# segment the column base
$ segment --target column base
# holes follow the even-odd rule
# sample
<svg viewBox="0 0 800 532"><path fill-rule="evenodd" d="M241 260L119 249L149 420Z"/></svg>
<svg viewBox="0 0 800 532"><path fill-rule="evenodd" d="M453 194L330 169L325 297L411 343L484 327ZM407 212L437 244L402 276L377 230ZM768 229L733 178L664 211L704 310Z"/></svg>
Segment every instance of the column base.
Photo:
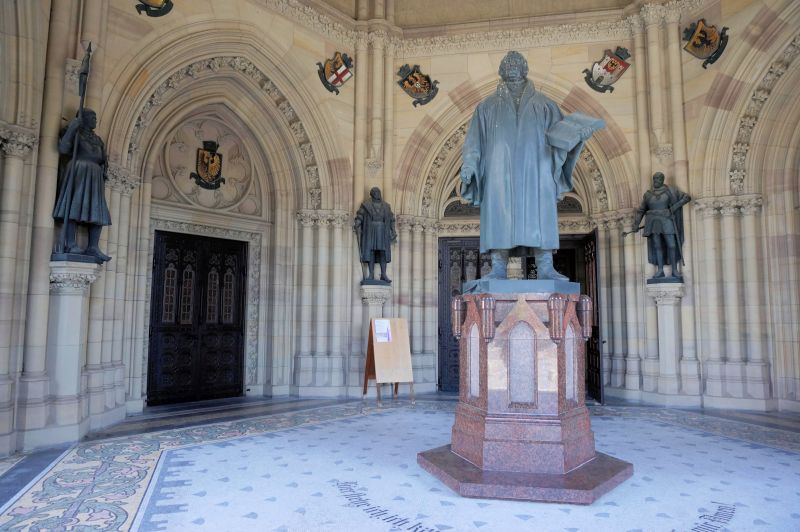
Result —
<svg viewBox="0 0 800 532"><path fill-rule="evenodd" d="M124 420L127 414L126 406L122 406L113 408L106 411L100 414L90 415L90 430L96 430L104 428L120 422Z"/></svg>
<svg viewBox="0 0 800 532"><path fill-rule="evenodd" d="M745 370L746 380L746 392L748 396L757 399L768 399L771 395L771 391L769 367L766 363L747 363Z"/></svg>
<svg viewBox="0 0 800 532"><path fill-rule="evenodd" d="M145 405L145 402L143 398L137 399L130 399L126 401L125 405L127 414L141 414Z"/></svg>
<svg viewBox="0 0 800 532"><path fill-rule="evenodd" d="M639 401L651 405L665 407L698 407L702 406L702 401L700 395L671 394L673 395L640 391L634 391L617 388L605 388L604 392L607 396L634 401Z"/></svg>
<svg viewBox="0 0 800 532"><path fill-rule="evenodd" d="M658 393L664 395L676 395L680 393L680 383L678 375L659 375L658 382Z"/></svg>
<svg viewBox="0 0 800 532"><path fill-rule="evenodd" d="M701 391L701 382L699 372L699 361L695 360L682 360L680 363L680 369L681 389L683 394L688 395L700 395Z"/></svg>
<svg viewBox="0 0 800 532"><path fill-rule="evenodd" d="M625 388L631 390L639 390L640 388L641 361L635 354L632 358L627 358L626 361Z"/></svg>
<svg viewBox="0 0 800 532"><path fill-rule="evenodd" d="M774 399L759 399L745 398L723 397L713 397L707 396L703 398L703 406L709 408L726 409L762 411L762 412L778 410L778 401Z"/></svg>
<svg viewBox="0 0 800 532"><path fill-rule="evenodd" d="M745 362L726 362L724 367L725 383L724 389L726 396L741 398L746 398L745 366Z"/></svg>
<svg viewBox="0 0 800 532"><path fill-rule="evenodd" d="M649 392L658 392L659 359L647 358L642 361L642 372L643 380L642 391Z"/></svg>
<svg viewBox="0 0 800 532"><path fill-rule="evenodd" d="M512 472L483 470L453 452L450 445L440 447L417 454L417 461L420 466L460 495L466 497L504 499L577 504L590 504L632 476L634 468L631 464L596 451L594 458L565 474L519 473Z"/></svg>
<svg viewBox="0 0 800 532"><path fill-rule="evenodd" d="M724 370L725 363L720 361L705 362L706 374L705 395L709 396L722 397L725 395L724 390L725 389Z"/></svg>

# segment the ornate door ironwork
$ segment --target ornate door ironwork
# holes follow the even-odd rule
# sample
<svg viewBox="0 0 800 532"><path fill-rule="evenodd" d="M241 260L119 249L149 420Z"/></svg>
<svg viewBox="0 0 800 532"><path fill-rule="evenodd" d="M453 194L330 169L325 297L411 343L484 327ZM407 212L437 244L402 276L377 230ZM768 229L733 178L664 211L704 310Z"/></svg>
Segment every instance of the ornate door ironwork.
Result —
<svg viewBox="0 0 800 532"><path fill-rule="evenodd" d="M155 238L151 306L147 400L150 405L238 396L243 394L244 314L246 272L246 243L157 231Z"/></svg>
<svg viewBox="0 0 800 532"><path fill-rule="evenodd" d="M474 280L488 274L491 269L491 260L488 254L479 254L479 237L469 237L465 238L439 238L439 314L438 318L439 390L447 392L457 392L459 385L459 342L453 337L451 329L450 302L453 296L461 294L462 286L465 281Z"/></svg>

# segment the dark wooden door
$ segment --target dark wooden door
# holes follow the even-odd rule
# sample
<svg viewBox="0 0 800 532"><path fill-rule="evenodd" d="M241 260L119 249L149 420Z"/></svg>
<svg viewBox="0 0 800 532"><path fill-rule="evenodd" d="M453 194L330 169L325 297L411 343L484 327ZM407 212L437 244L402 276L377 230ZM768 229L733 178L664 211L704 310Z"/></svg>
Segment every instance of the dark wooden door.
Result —
<svg viewBox="0 0 800 532"><path fill-rule="evenodd" d="M602 404L603 400L602 371L602 359L600 345L599 316L599 307L597 283L596 237L594 232L583 240L583 248L585 268L585 280L584 292L591 297L593 304L593 320L592 335L587 342L586 357L586 385L587 395Z"/></svg>
<svg viewBox="0 0 800 532"><path fill-rule="evenodd" d="M244 318L246 267L246 244L241 242L157 231L155 237L151 306L147 401L149 405L238 396L243 394Z"/></svg>
<svg viewBox="0 0 800 532"><path fill-rule="evenodd" d="M491 268L491 260L488 254L480 254L479 249L479 237L469 237L467 238L439 238L439 314L438 318L439 390L447 392L457 392L459 385L459 345L452 333L450 302L453 296L461 294L462 286L465 281L473 280L488 274Z"/></svg>

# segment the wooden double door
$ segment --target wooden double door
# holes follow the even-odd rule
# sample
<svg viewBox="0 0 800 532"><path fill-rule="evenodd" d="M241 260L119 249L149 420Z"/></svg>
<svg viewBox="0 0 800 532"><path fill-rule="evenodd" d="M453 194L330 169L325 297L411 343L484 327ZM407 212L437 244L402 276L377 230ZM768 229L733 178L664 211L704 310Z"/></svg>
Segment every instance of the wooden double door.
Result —
<svg viewBox="0 0 800 532"><path fill-rule="evenodd" d="M243 394L244 326L246 267L246 243L198 236L157 231L155 235L151 303L147 401L151 405L239 396Z"/></svg>
<svg viewBox="0 0 800 532"><path fill-rule="evenodd" d="M488 254L479 253L479 237L439 238L439 313L438 317L439 389L446 392L457 392L459 387L459 344L452 334L450 303L453 296L460 295L463 282L480 278L491 271L491 260ZM587 395L602 403L602 374L597 311L599 307L597 296L596 238L593 234L579 237L563 236L559 250L554 256L554 267L560 272L580 283L582 292L591 296L594 302L595 316L592 338L587 343L586 383ZM526 278L537 279L537 270L533 256L523 260L522 268Z"/></svg>

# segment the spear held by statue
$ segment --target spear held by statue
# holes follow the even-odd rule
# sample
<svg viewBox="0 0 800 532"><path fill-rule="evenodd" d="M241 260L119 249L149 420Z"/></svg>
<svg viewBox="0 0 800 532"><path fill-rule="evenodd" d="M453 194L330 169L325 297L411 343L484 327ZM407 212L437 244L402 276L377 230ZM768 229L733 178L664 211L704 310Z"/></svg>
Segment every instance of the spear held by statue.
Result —
<svg viewBox="0 0 800 532"><path fill-rule="evenodd" d="M78 123L82 125L84 111L86 91L90 69L92 50L92 43L89 42L86 52L82 60L79 76L78 84L79 96ZM62 253L66 252L65 246L67 239L67 232L72 205L72 195L71 193L66 196L66 201L62 227L61 229L59 241L56 247L56 253ZM77 160L78 148L80 140L80 133L76 131L73 142L73 146L72 161ZM74 176L68 174L65 184L72 182ZM68 170L72 175L75 171L75 166L71 165Z"/></svg>

